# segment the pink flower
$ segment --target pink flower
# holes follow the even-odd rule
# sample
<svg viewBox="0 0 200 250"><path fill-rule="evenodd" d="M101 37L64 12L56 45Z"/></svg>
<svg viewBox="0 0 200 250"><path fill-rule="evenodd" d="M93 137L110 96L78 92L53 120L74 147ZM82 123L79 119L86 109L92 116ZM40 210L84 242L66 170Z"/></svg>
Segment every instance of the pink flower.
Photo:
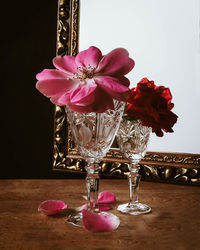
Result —
<svg viewBox="0 0 200 250"><path fill-rule="evenodd" d="M57 57L53 58L53 63L56 69L46 69L39 73L36 77L38 81L36 87L41 93L50 98L53 103L60 106L64 106L66 105L71 109L77 112L81 113L96 112L101 113L108 109L114 109L113 98L124 102L129 96L129 88L130 81L124 76L131 71L134 66L134 61L129 56L128 52L122 48L118 48L103 56L101 51L97 48L93 46L81 52L75 57L71 56Z"/></svg>
<svg viewBox="0 0 200 250"><path fill-rule="evenodd" d="M108 231L112 231L118 228L120 221L118 217L112 214L106 216L102 215L99 215L92 212L86 210L82 210L83 220L84 225L86 229L92 232L99 232Z"/></svg>

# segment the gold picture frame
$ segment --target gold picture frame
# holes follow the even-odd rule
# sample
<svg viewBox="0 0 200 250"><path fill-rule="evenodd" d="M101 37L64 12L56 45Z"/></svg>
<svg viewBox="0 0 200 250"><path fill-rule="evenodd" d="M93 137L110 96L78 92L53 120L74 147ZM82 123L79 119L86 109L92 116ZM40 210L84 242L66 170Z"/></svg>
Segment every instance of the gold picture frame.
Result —
<svg viewBox="0 0 200 250"><path fill-rule="evenodd" d="M200 154L172 153L148 152L140 164L141 173L143 180L169 183L195 185L200 185ZM54 142L53 165L53 170L66 172L85 173L84 169L85 163L81 156L76 151L66 119L66 115L63 107L55 106L54 127ZM70 55L75 56L78 52L79 38L80 0L60 0L58 4L58 18L57 41L57 55ZM128 172L128 164L118 149L111 149L101 163L100 162L101 168L100 174L108 178L124 178Z"/></svg>

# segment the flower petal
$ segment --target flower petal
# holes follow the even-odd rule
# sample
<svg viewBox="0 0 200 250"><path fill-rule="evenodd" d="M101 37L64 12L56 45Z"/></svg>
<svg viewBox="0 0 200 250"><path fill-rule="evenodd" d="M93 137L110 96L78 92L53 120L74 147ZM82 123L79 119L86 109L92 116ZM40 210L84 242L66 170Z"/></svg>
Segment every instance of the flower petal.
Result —
<svg viewBox="0 0 200 250"><path fill-rule="evenodd" d="M132 88L130 97L127 101L127 105L126 110L127 115L130 116L136 117L142 121L142 126L147 126L152 128L152 132L156 133L156 135L161 137L164 135L162 131L169 132L173 132L172 128L177 121L178 116L171 111L175 104L171 103L172 97L171 93L169 89L163 86L155 86L154 81L150 81L146 78L144 78L137 84L136 88Z"/></svg>
<svg viewBox="0 0 200 250"><path fill-rule="evenodd" d="M109 109L112 109L113 111L114 107L113 98L103 90L99 87L98 87L95 92L96 95L95 100L93 104L94 111L92 112L100 113L104 112Z"/></svg>
<svg viewBox="0 0 200 250"><path fill-rule="evenodd" d="M93 110L93 103L95 100L95 91L92 92L93 89L89 90L92 93L84 93L78 93L78 92L80 89L75 88L74 91L68 92L63 95L59 98L57 99L57 103L60 103L60 105L66 105L71 109L74 111L81 113L95 112ZM78 108L77 110L72 108L73 106ZM77 111L79 110L84 110L81 112ZM88 110L88 112L85 112L85 110ZM85 96L83 95L85 94ZM78 99L79 98L81 99ZM74 102L71 102L72 101Z"/></svg>
<svg viewBox="0 0 200 250"><path fill-rule="evenodd" d="M74 90L70 96L70 102L73 104L77 104L85 106L92 103L94 101L95 95L95 91L97 87L97 86L94 82L92 83L80 84L79 87L78 87Z"/></svg>
<svg viewBox="0 0 200 250"><path fill-rule="evenodd" d="M104 89L104 91L108 93L111 96L116 99L120 101L126 101L129 96L129 88L120 83L117 78L112 77L108 76L99 76L95 78L96 85L97 84Z"/></svg>
<svg viewBox="0 0 200 250"><path fill-rule="evenodd" d="M43 201L40 205L39 204L38 211L40 211L47 215L53 215L61 212L65 209L67 208L67 203L66 205L63 201L59 200L45 200L47 201Z"/></svg>
<svg viewBox="0 0 200 250"><path fill-rule="evenodd" d="M88 210L88 206L89 205L85 204L81 206L76 208L75 210L78 212L81 212L84 208L84 210Z"/></svg>
<svg viewBox="0 0 200 250"><path fill-rule="evenodd" d="M51 102L55 104L60 106L64 106L68 105L68 104L70 101L70 97L71 91L69 91L65 93L61 95L61 94L56 95L51 97L50 100Z"/></svg>
<svg viewBox="0 0 200 250"><path fill-rule="evenodd" d="M88 195L83 195L82 198L86 200L88 199L87 196Z"/></svg>
<svg viewBox="0 0 200 250"><path fill-rule="evenodd" d="M46 80L41 80L37 82L36 87L41 93L48 97L59 96L63 95L63 94L71 89L75 86L75 81L70 79L48 79Z"/></svg>
<svg viewBox="0 0 200 250"><path fill-rule="evenodd" d="M134 59L133 61L130 57L129 59L129 55L128 51L122 48L118 48L113 50L102 58L96 70L96 71L99 75L103 74L104 75L111 75L116 76L125 75L131 71L135 64Z"/></svg>
<svg viewBox="0 0 200 250"><path fill-rule="evenodd" d="M128 87L130 86L130 82L129 79L124 76L119 76L116 78L120 81L119 82Z"/></svg>
<svg viewBox="0 0 200 250"><path fill-rule="evenodd" d="M53 63L56 68L64 72L70 76L74 75L72 74L76 72L77 72L77 66L75 62L75 57L71 56L66 56L60 57L62 56L58 56L53 59Z"/></svg>
<svg viewBox="0 0 200 250"><path fill-rule="evenodd" d="M109 109L112 109L113 111L114 107L113 98L102 89L99 87L97 87L94 92L95 96L92 103L84 106L83 105L75 104L74 104L69 101L68 103L66 100L66 105L72 110L79 113L88 113L92 112L101 113ZM62 100L59 99L60 102L64 102L64 99L65 95L63 95L62 98ZM103 102L101 101L104 100Z"/></svg>
<svg viewBox="0 0 200 250"><path fill-rule="evenodd" d="M98 204L99 210L100 211L102 212L105 211L112 209L112 207L106 204L100 204L99 206ZM89 205L85 204L81 206L76 208L76 211L81 212L84 208L84 210L88 210L88 206Z"/></svg>
<svg viewBox="0 0 200 250"><path fill-rule="evenodd" d="M108 191L104 191L104 192L99 193L98 198L98 203L111 203L116 202L116 197L114 193Z"/></svg>
<svg viewBox="0 0 200 250"><path fill-rule="evenodd" d="M69 102L65 104L72 110L78 113L87 113L94 112L93 110L93 106L94 105L90 104L86 106L81 106L77 104L72 104Z"/></svg>
<svg viewBox="0 0 200 250"><path fill-rule="evenodd" d="M112 214L105 216L103 215L99 215L89 211L83 209L82 211L83 217L83 222L86 229L92 232L99 232L108 231L112 231L118 228L120 221L118 217Z"/></svg>
<svg viewBox="0 0 200 250"><path fill-rule="evenodd" d="M77 65L82 67L86 67L90 65L96 68L99 62L102 58L102 54L100 50L97 48L93 46L92 46L87 49L83 51L79 52L75 59Z"/></svg>
<svg viewBox="0 0 200 250"><path fill-rule="evenodd" d="M56 69L44 69L44 70L36 75L36 79L39 80L57 79L64 79L68 78L68 75L67 74L60 71Z"/></svg>
<svg viewBox="0 0 200 250"><path fill-rule="evenodd" d="M99 207L99 211L103 212L108 210L112 209L112 207L108 205L102 204L101 204L97 207Z"/></svg>
<svg viewBox="0 0 200 250"><path fill-rule="evenodd" d="M66 104L67 102L68 104L67 99L68 98L65 99L66 103L60 102L60 95L58 95L51 97L50 100L53 104L55 104L59 106L65 106ZM67 95L68 94L63 95L66 97Z"/></svg>

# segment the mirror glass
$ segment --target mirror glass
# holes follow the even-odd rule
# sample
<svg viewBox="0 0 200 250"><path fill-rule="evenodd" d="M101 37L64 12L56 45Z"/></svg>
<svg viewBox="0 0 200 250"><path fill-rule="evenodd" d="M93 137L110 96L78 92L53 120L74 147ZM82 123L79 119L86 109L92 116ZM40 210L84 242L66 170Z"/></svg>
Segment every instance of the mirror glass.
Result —
<svg viewBox="0 0 200 250"><path fill-rule="evenodd" d="M79 51L86 49L92 45L100 48L104 55L113 49L119 47L124 47L129 51L130 57L134 59L136 64L132 72L127 75L131 82L131 87L135 87L142 77L146 77L150 80L154 80L156 85L163 85L170 88L175 106L172 111L179 116L177 124L173 128L175 133L167 133L161 139L152 134L148 151L165 152L200 153L200 148L199 144L200 138L200 114L199 110L200 106L200 0L194 0L108 0L81 0L80 11L80 32Z"/></svg>

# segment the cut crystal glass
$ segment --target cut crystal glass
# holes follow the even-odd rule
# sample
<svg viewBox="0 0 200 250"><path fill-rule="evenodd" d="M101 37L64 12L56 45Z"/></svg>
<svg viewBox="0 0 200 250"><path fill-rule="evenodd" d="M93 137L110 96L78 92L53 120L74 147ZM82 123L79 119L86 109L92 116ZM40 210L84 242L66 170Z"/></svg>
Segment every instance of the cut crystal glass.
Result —
<svg viewBox="0 0 200 250"><path fill-rule="evenodd" d="M103 113L78 113L71 110L66 106L67 119L69 123L72 135L77 149L80 155L86 160L87 164L85 168L87 172L86 183L87 192L88 208L91 211L98 213L100 213L98 207L97 200L99 188L99 164L100 160L104 157L109 150L112 144L118 130L124 110L125 104L126 103L118 101L114 100L114 110L108 110ZM71 215L68 217L67 221L74 225L80 224L81 220L81 213L73 215ZM105 216L109 213L104 213Z"/></svg>
<svg viewBox="0 0 200 250"><path fill-rule="evenodd" d="M144 157L147 150L148 143L150 136L151 128L142 125L141 120L134 120L132 121L127 119L127 117L124 117L121 123L117 136L117 141L119 145L121 151L126 159L128 159L130 163L129 166L129 172L128 176L129 186L129 202L118 206L117 210L123 213L134 215L145 214L150 212L151 208L145 204L139 203L138 199L139 183L140 181L139 168L138 164L143 157Z"/></svg>

